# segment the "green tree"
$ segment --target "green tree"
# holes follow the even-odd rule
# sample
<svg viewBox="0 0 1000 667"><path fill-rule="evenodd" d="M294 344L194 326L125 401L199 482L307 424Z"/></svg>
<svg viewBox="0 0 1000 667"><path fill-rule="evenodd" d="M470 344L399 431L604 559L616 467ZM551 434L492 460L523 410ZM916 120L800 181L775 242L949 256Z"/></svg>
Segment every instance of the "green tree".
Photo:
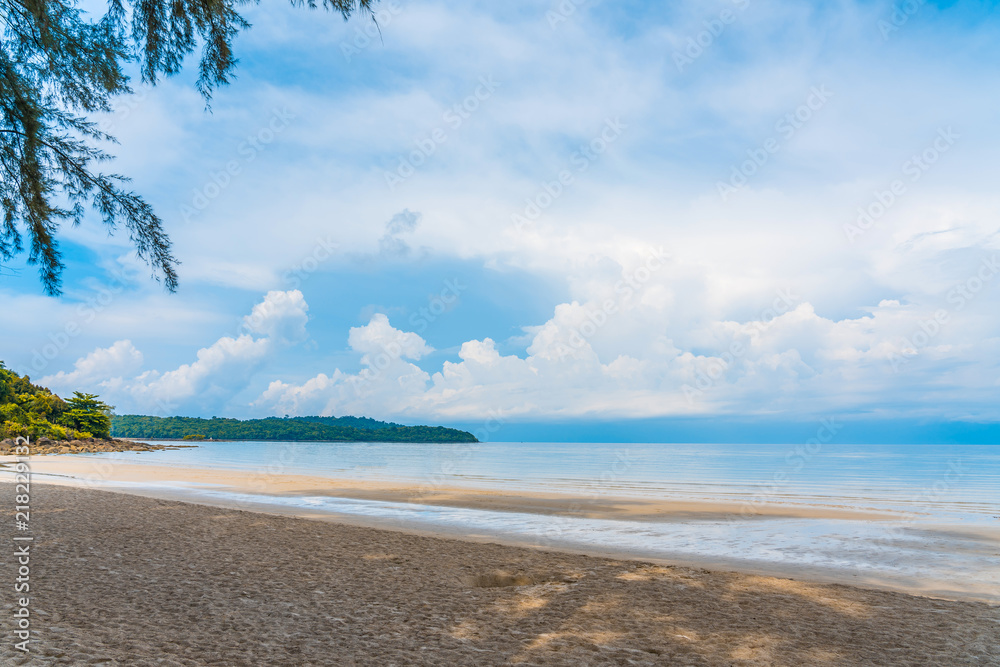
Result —
<svg viewBox="0 0 1000 667"><path fill-rule="evenodd" d="M28 263L39 265L40 280L48 294L59 294L63 265L55 236L62 222L81 223L87 203L95 209L110 230L124 225L139 257L146 260L170 292L177 287L176 261L160 218L141 197L125 187L127 177L95 171L94 165L112 159L95 143L115 140L87 118L90 113L111 111L112 98L131 92L127 66L137 62L143 81L155 85L159 76L178 73L186 56L200 46L197 87L208 103L216 86L228 84L237 61L232 50L233 37L250 26L234 8L251 0L109 0L106 13L96 18L79 9L77 0L0 0L0 21L3 25L0 52L0 199L4 213L0 228L0 259L8 260L24 251L22 226L29 242ZM323 7L348 17L357 9L371 10L372 0L322 0ZM292 0L292 4L315 8L318 0Z"/></svg>
<svg viewBox="0 0 1000 667"><path fill-rule="evenodd" d="M16 374L6 368L4 362L0 361L0 405L13 401L15 394L15 383L18 377Z"/></svg>
<svg viewBox="0 0 1000 667"><path fill-rule="evenodd" d="M452 428L423 426L406 426L364 418L350 417L306 417L241 420L223 418L159 417L136 415L116 415L112 421L112 430L117 437L132 438L203 438L245 440L333 441L366 442L426 442L433 443L462 442L473 443L478 442L473 434Z"/></svg>
<svg viewBox="0 0 1000 667"><path fill-rule="evenodd" d="M74 396L66 400L68 410L63 414L62 423L77 430L90 432L95 437L106 438L110 437L111 411L115 408L97 399L99 395L79 392L74 392Z"/></svg>
<svg viewBox="0 0 1000 667"><path fill-rule="evenodd" d="M67 409L67 404L58 396L47 391L39 391L32 397L31 401L27 404L29 412L49 421L56 422Z"/></svg>

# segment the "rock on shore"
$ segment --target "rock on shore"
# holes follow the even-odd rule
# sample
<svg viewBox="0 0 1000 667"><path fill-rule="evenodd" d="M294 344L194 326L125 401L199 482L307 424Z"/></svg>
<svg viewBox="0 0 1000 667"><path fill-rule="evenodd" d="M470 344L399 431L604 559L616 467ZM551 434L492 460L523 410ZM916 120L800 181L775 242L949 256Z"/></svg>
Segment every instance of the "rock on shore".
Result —
<svg viewBox="0 0 1000 667"><path fill-rule="evenodd" d="M140 451L151 451L167 449L175 447L113 438L109 439L93 438L78 440L52 440L44 437L30 443L30 454L34 455L109 452ZM13 455L17 444L14 440L8 438L0 442L0 455Z"/></svg>

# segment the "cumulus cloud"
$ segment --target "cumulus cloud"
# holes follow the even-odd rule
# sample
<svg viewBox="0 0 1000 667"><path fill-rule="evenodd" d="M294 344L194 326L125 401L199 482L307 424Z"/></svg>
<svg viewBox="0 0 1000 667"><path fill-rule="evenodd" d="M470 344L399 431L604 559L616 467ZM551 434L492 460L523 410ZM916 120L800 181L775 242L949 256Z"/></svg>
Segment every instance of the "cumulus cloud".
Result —
<svg viewBox="0 0 1000 667"><path fill-rule="evenodd" d="M223 337L209 347L198 350L197 360L167 372L148 371L129 381L113 380L104 384L113 394L127 395L130 402L146 410L165 415L195 407L199 412L205 408L225 405L234 395L247 386L248 382L270 351L271 342L268 338L255 339L248 335L242 335L237 338Z"/></svg>
<svg viewBox="0 0 1000 667"><path fill-rule="evenodd" d="M348 340L351 349L359 354L363 368L358 374L348 374L337 369L330 375L321 373L301 385L289 384L274 380L255 402L256 406L271 409L277 414L379 414L391 409L392 401L406 401L408 397L420 397L424 393L431 376L407 359L417 361L434 350L416 333L402 331L393 327L385 314L375 314L367 325L350 329Z"/></svg>
<svg viewBox="0 0 1000 667"><path fill-rule="evenodd" d="M110 378L121 377L138 371L143 362L143 354L127 339L117 341L109 347L97 349L76 361L73 370L69 372L62 371L42 378L39 383L55 391L67 393L76 390L80 387L94 385Z"/></svg>
<svg viewBox="0 0 1000 667"><path fill-rule="evenodd" d="M169 371L147 370L135 376L142 364L143 356L128 340L117 341L112 347L97 350L76 361L73 371L59 373L44 379L65 390L85 388L94 389L116 404L120 411L138 411L163 415L181 413L201 414L206 409L214 409L226 406L234 396L247 387L255 374L280 345L285 346L305 339L308 306L300 291L269 291L242 321L243 332L235 337L225 336L196 352L196 360Z"/></svg>
<svg viewBox="0 0 1000 667"><path fill-rule="evenodd" d="M236 88L216 108L222 124L203 114L196 94L169 85L133 111L121 160L144 173L152 199L173 202L196 186L280 103L301 111L299 119L213 201L213 225L178 228L174 239L194 290L208 284L267 289L336 218L336 235L345 252L380 262L413 261L416 247L433 247L434 256L538 276L565 289L542 318L525 309L500 326L463 335L458 356L430 369L424 339L376 318L348 335L360 374L292 358L269 388L250 386L259 408L291 413L324 412L478 418L496 407L517 415L651 415L773 412L790 418L824 409L1000 420L992 401L997 385L998 280L984 264L999 248L1000 199L990 175L1000 143L992 115L1000 22L967 3L943 9L926 5L886 41L875 27L891 13L885 3L804 4L786 0L753 6L689 64L676 60L719 14L714 3L661 4L615 17L589 4L553 23L546 8L479 3L450 6L417 0L392 21L393 38L362 56L371 64L405 61L420 65L363 86L273 85ZM266 362L287 343L304 340L308 314L300 294L276 291L246 318L241 336L206 347L184 373L151 375L142 383L174 395L223 384L222 369L236 379L230 393L248 382L239 369ZM272 52L301 49L316 80L343 61L339 48L314 58L316 40L351 40L356 25L320 26L306 14L260 4L257 25L282 27L272 39L248 44L247 81ZM157 296L136 304L123 298L99 313L100 336L83 351L127 335L152 356L149 313L174 308L165 326L191 331L207 325ZM90 322L61 301L38 305L0 291L0 310L27 315L15 333L25 369L52 322ZM790 137L775 127L799 109L817 85L833 93ZM403 292L368 286L364 297L376 312L396 313L415 307ZM500 83L496 93L450 124L443 117L478 89L484 72ZM914 180L911 163L952 127L957 140ZM411 177L390 191L383 176L418 149L424 157ZM608 121L620 117L625 129L601 154L588 154ZM648 246L660 243L675 257L644 280ZM103 232L83 226L70 237L100 250ZM243 240L238 258L220 258L217 250L237 235ZM225 297L207 297L200 307L227 314ZM317 271L306 289L338 288ZM164 136L198 138L150 151ZM723 202L718 185L746 180ZM278 235L267 233L279 219L296 219ZM524 343L500 338L521 325ZM478 305L480 297L472 286L462 301ZM427 340L451 326L440 318ZM511 224L530 209L531 225ZM930 27L939 49L926 48ZM763 149L777 136L779 151Z"/></svg>
<svg viewBox="0 0 1000 667"><path fill-rule="evenodd" d="M283 344L290 344L303 341L307 338L306 325L308 318L308 306L301 291L293 290L291 291L269 291L262 302L254 306L250 314L243 318L241 330L251 334L261 335Z"/></svg>
<svg viewBox="0 0 1000 667"><path fill-rule="evenodd" d="M980 359L979 373L972 374L961 360L976 339L970 328L990 298L978 276L988 271L974 266L967 270L979 292L972 296L967 280L918 303L886 299L856 316L836 319L819 314L813 305L788 289L775 289L742 319L704 318L704 307L685 314L685 285L672 284L685 270L672 262L633 261L606 280L588 284L591 298L557 305L547 322L530 329L524 356L501 353L491 338L463 342L456 361L446 361L431 374L412 363L431 351L422 337L392 327L385 315L377 315L365 326L352 329L348 341L364 367L357 375L334 369L296 385L275 380L254 404L279 414L375 414L382 417L477 420L498 413L510 418L628 418L720 414L781 414L801 416L851 412L898 416L917 412L946 418L960 412L965 419L997 419L997 407L978 393L993 385L999 369L996 355ZM1000 348L1000 339L994 336L983 344Z"/></svg>
<svg viewBox="0 0 1000 667"><path fill-rule="evenodd" d="M379 313L373 315L369 323L362 327L351 328L348 338L348 342L352 349L363 354L362 363L376 366L383 357L402 358L418 360L434 350L417 334L399 330L392 327L386 315Z"/></svg>

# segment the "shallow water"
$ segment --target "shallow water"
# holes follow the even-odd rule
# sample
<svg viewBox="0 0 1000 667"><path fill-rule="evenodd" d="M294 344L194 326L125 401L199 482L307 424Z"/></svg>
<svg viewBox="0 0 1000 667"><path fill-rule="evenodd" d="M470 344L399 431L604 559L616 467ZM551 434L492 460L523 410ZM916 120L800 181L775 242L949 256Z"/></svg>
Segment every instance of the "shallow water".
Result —
<svg viewBox="0 0 1000 667"><path fill-rule="evenodd" d="M343 478L413 482L419 484L560 492L589 495L626 496L767 503L826 504L911 511L992 524L1000 514L1000 445L824 445L817 447L776 445L547 443L486 443L466 445L375 443L207 442L196 448L154 452L92 455L137 463L234 469Z"/></svg>
<svg viewBox="0 0 1000 667"><path fill-rule="evenodd" d="M1000 445L827 445L811 448L780 445L525 443L493 443L464 446L414 444L213 442L194 449L92 456L137 463L250 470L262 472L514 490L564 492L593 498L621 496L734 501L751 508L762 504L832 506L890 511L896 518L886 521L776 517L748 520L735 515L722 520L652 521L606 520L315 496L268 496L232 493L190 485L182 490L191 497L238 506L271 505L373 520L380 524L492 537L527 543L690 561L723 562L763 569L807 569L854 581L879 581L945 593L957 591L1000 602Z"/></svg>

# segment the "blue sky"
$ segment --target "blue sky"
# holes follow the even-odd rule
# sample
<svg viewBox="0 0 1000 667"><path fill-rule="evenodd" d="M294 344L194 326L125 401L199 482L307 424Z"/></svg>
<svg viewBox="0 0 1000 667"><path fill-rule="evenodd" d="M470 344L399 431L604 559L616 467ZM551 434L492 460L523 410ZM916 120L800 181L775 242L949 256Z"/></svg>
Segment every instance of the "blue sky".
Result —
<svg viewBox="0 0 1000 667"><path fill-rule="evenodd" d="M832 417L853 425L850 438L987 440L999 433L998 196L1000 24L992 3L791 2L746 0L670 4L578 2L442 3L395 0L378 6L381 40L363 15L349 21L275 2L246 9L254 28L238 38L239 77L215 96L210 114L192 87L193 68L151 89L141 86L101 123L120 139L113 170L127 174L164 219L181 263L179 292L166 295L136 261L123 234L109 236L98 221L63 231L65 295L44 297L33 268L15 261L0 276L0 307L17 325L4 327L4 362L59 392L95 390L124 412L243 417L292 414L360 414L399 421L459 424L497 438L700 439L796 439Z"/></svg>

